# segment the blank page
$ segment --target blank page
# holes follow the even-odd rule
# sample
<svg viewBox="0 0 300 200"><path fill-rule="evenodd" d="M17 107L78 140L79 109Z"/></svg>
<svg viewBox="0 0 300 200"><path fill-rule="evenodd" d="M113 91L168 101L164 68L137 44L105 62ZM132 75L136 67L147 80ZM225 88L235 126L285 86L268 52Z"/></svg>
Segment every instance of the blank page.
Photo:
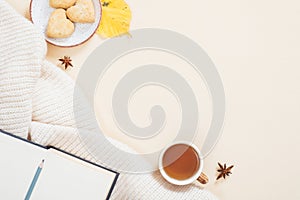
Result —
<svg viewBox="0 0 300 200"><path fill-rule="evenodd" d="M47 200L74 199L81 199L96 200L106 199L115 178L116 174L112 172L93 165L80 160L72 156L67 155L51 148L46 156L44 166L40 175L39 179L33 192L31 198L33 200Z"/></svg>
<svg viewBox="0 0 300 200"><path fill-rule="evenodd" d="M0 199L10 199L12 200L17 199L24 199L25 196L37 169L42 160L47 153L47 149L45 149L22 140L0 132Z"/></svg>

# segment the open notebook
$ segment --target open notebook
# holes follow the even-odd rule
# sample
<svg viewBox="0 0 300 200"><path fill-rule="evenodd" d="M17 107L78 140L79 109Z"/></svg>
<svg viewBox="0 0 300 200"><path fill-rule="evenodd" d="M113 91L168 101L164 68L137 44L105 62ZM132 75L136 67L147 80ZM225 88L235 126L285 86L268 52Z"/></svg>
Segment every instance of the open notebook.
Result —
<svg viewBox="0 0 300 200"><path fill-rule="evenodd" d="M38 145L4 132L0 131L0 199L9 199L18 200L24 199L32 182L34 176L41 161L44 160L44 165L39 176L31 195L30 200L69 200L67 199L77 200L86 199L91 200L95 199L99 200L104 199L109 199L119 174L113 171L89 162L54 148L48 148Z"/></svg>

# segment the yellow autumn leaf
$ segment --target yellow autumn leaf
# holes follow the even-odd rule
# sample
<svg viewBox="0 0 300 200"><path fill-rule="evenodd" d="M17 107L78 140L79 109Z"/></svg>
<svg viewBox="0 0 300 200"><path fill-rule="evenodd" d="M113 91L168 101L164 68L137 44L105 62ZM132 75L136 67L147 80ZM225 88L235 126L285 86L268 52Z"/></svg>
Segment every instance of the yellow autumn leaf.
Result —
<svg viewBox="0 0 300 200"><path fill-rule="evenodd" d="M123 0L102 0L102 15L100 24L97 30L97 34L98 34L104 37L112 37L119 36L125 34L127 34L129 31L131 19L131 12L129 7L125 1Z"/></svg>

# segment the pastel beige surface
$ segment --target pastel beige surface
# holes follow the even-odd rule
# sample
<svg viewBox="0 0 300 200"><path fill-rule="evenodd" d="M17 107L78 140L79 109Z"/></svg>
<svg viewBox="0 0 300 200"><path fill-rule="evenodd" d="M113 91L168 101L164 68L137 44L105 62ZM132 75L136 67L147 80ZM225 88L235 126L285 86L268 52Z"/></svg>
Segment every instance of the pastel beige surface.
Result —
<svg viewBox="0 0 300 200"><path fill-rule="evenodd" d="M18 13L4 1L0 0L0 40L1 38L0 53L0 129L24 138L30 136L32 141L39 144L47 146L53 146L77 156L108 167L106 162L110 160L119 166L114 169L130 165L142 164L144 162L139 156L139 160L135 162L131 162L127 159L120 161L123 155L119 153L116 154L114 148L109 148L104 139L97 139L97 124L82 93L74 97L74 89L78 89L71 78L55 65L45 60L45 56L47 48L42 31L36 28L33 24ZM120 173L118 180L110 198L113 199L199 199L212 200L217 198L214 195L205 189L201 189L195 184L191 184L187 186L177 187L164 181L158 172L138 174ZM132 153L132 149L126 145L110 138L112 144ZM9 188L17 186L12 179L5 178L2 180ZM84 141L92 142L93 147L97 146L98 148L85 148ZM86 199L97 198L89 193L84 193ZM9 199L9 194L3 193L0 198ZM80 114L79 118L75 117L74 106ZM97 150L101 158L94 156ZM22 170L22 165L19 165L18 170ZM84 135L83 139L80 134Z"/></svg>
<svg viewBox="0 0 300 200"><path fill-rule="evenodd" d="M171 0L159 1L141 1L127 0L133 12L132 29L146 27L156 27L174 30L189 36L203 47L215 63L223 80L227 102L227 114L222 137L214 150L205 160L204 170L212 180L215 175L215 168L218 161L235 164L232 176L227 180L216 183L213 181L206 187L218 197L225 200L251 199L299 199L298 181L300 162L299 158L300 128L299 122L300 108L300 62L299 58L300 46L300 14L298 10L300 3L294 0L280 1L275 2L270 0L261 1L257 0L201 1L191 0L175 3ZM103 40L96 35L91 40L82 46L70 49L62 49L48 45L48 51L47 58L54 63L58 63L56 59L66 54L72 56L75 67L67 72L75 80L79 69L85 59ZM7 0L10 4L22 14L28 16L29 1Z"/></svg>

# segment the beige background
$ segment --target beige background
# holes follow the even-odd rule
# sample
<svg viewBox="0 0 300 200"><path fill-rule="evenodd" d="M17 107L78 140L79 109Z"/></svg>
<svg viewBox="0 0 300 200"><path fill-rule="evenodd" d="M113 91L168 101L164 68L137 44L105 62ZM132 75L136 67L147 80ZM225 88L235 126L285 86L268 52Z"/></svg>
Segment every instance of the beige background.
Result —
<svg viewBox="0 0 300 200"><path fill-rule="evenodd" d="M300 125L299 121L300 111L300 61L299 57L300 49L300 4L298 0L275 1L271 0L217 0L213 1L195 0L178 1L166 0L161 1L155 0L148 1L128 0L133 13L132 29L146 27L167 28L184 34L193 39L203 47L215 63L223 80L227 101L227 114L222 137L214 150L205 161L205 171L212 180L207 188L221 199L227 200L278 199L300 199L300 190L298 189L300 173L299 145L300 141ZM84 45L70 49L65 49L49 46L47 58L57 65L57 59L64 55L70 55L73 59L74 68L67 71L70 76L75 78L87 55L104 40L96 35ZM216 165L218 161L236 165L232 176L225 181L214 182ZM7 0L23 15L28 16L29 1Z"/></svg>

